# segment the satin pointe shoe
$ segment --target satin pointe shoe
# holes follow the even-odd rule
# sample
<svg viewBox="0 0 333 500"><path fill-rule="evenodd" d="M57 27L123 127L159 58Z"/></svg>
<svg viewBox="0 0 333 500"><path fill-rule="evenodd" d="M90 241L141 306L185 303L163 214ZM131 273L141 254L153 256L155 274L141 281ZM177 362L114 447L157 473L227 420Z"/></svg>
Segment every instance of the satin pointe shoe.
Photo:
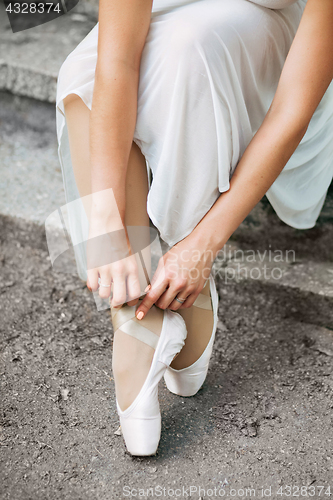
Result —
<svg viewBox="0 0 333 500"><path fill-rule="evenodd" d="M133 306L124 305L119 308L111 308L111 312L114 331L118 329L150 346L155 350L148 375L139 393L130 406L122 411L117 400L117 408L122 432L127 449L130 454L136 456L150 456L156 453L160 439L161 431L161 417L158 396L158 384L168 366L183 347L187 333L185 321L179 314L168 309L164 310L162 328L159 336L141 324L135 317L136 310L141 301L137 305Z"/></svg>
<svg viewBox="0 0 333 500"><path fill-rule="evenodd" d="M216 332L218 317L218 307L219 299L214 279L212 275L209 276L210 284L210 297L201 293L198 296L192 307L194 306L200 308L209 310L213 309L214 320L212 333L209 341L202 355L191 365L183 369L177 370L169 366L164 375L164 380L169 391L180 396L187 397L195 395L202 386L206 378Z"/></svg>

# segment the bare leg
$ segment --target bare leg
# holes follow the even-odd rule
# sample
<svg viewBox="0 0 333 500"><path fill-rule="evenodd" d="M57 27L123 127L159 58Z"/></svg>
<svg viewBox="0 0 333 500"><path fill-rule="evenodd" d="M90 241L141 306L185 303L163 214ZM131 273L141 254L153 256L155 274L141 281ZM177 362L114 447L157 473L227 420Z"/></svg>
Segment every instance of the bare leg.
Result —
<svg viewBox="0 0 333 500"><path fill-rule="evenodd" d="M193 306L186 309L179 309L178 311L184 319L187 327L188 334L183 348L177 357L171 362L171 367L175 369L181 369L189 366L195 362L201 355L205 349L208 343L212 333L214 321L213 310L206 310ZM202 293L208 296L210 295L210 290L209 281L208 281L202 291Z"/></svg>
<svg viewBox="0 0 333 500"><path fill-rule="evenodd" d="M113 369L117 398L120 407L123 411L131 404L139 392L148 374L154 352L153 348L117 329L114 335L113 346ZM89 129L90 111L79 97L70 94L65 100L65 110L69 136L72 164L79 192L82 197L91 194L89 139ZM145 159L137 145L133 142L128 165L126 183L126 205L125 222L126 226L145 226L149 232L149 218L146 209L146 202L148 191L148 183ZM139 323L159 335L161 331L163 319L163 311L154 306L146 317ZM88 216L90 210L89 203L85 206ZM148 237L147 246L149 243L149 233L147 232Z"/></svg>

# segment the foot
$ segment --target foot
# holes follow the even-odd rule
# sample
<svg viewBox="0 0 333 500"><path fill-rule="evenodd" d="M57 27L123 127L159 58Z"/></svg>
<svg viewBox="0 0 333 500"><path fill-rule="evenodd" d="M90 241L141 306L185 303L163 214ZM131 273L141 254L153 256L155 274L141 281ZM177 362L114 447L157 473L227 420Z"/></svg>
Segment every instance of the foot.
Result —
<svg viewBox="0 0 333 500"><path fill-rule="evenodd" d="M136 307L122 306L122 308L111 310L115 332L115 344L113 362L113 368L116 386L117 402L117 409L124 439L128 452L136 456L148 456L156 453L161 433L161 416L158 398L158 385L170 363L183 347L186 335L186 326L182 317L178 314L169 310L162 311L155 307L151 309L144 319L138 323L135 318Z"/></svg>

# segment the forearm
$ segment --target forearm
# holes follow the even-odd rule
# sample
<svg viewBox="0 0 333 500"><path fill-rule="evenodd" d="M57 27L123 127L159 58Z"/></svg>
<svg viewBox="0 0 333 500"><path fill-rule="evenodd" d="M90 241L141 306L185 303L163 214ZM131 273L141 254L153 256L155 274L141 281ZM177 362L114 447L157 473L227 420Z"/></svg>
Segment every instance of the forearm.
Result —
<svg viewBox="0 0 333 500"><path fill-rule="evenodd" d="M90 148L91 182L93 214L103 227L118 229L120 219L122 228L125 221L125 187L127 168L136 124L139 77L142 53L150 25L151 18L152 0L99 0L98 56L95 74L94 92L90 120Z"/></svg>
<svg viewBox="0 0 333 500"><path fill-rule="evenodd" d="M214 256L221 250L229 238L245 218L260 200L278 176L295 150L304 135L306 128L299 128L285 122L283 117L268 114L264 122L246 150L235 171L230 182L230 189L221 195L210 210L192 232L192 236L200 247L204 243L206 248L213 252Z"/></svg>
<svg viewBox="0 0 333 500"><path fill-rule="evenodd" d="M90 131L91 186L93 193L100 193L93 197L95 212L107 210L107 206L114 211L114 207L107 201L111 199L107 191L105 200L100 190L112 189L114 194L121 219L124 221L125 211L125 183L127 167L136 122L137 106L137 99L139 72L124 62L111 60L107 71L103 70L96 70L95 84L91 114Z"/></svg>

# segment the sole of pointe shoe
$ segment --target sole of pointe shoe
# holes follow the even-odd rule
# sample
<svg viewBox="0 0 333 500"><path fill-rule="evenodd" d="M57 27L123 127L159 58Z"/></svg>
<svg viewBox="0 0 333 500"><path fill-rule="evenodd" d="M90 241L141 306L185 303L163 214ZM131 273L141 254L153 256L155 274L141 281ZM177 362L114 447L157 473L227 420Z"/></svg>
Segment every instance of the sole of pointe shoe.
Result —
<svg viewBox="0 0 333 500"><path fill-rule="evenodd" d="M210 275L210 291L212 300L214 319L212 334L208 343L202 355L193 364L188 367L178 370L168 367L164 374L164 380L169 391L176 395L184 397L190 397L195 395L202 386L206 378L214 342L218 318L218 307L219 299L214 279L212 275Z"/></svg>
<svg viewBox="0 0 333 500"><path fill-rule="evenodd" d="M161 334L157 347L154 354L150 370L146 379L138 395L133 402L126 410L122 411L117 402L117 409L120 421L122 432L126 447L129 453L134 456L148 456L156 454L160 439L161 431L161 417L158 399L158 383L162 378L168 366L180 351L184 344L187 333L185 321L178 313L169 310L165 310Z"/></svg>

